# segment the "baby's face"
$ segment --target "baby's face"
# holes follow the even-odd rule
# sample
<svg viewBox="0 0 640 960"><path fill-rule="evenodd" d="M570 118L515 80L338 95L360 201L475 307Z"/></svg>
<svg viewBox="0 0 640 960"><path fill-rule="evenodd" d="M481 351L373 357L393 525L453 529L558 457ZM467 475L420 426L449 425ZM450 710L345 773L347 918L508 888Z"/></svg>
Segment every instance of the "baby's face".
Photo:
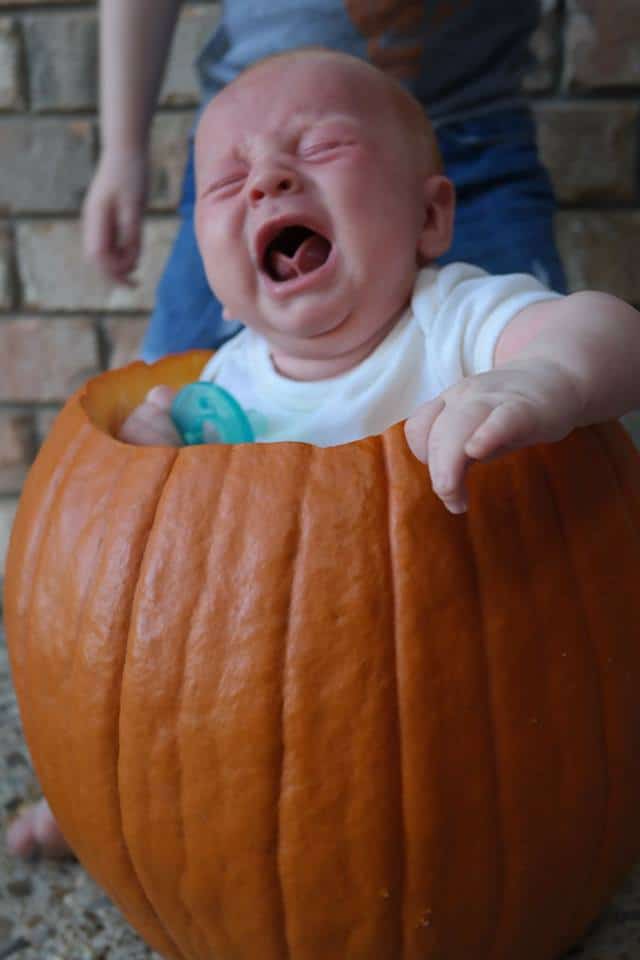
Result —
<svg viewBox="0 0 640 960"><path fill-rule="evenodd" d="M205 113L198 132L196 147L197 190L196 231L208 279L230 316L239 319L266 337L277 356L325 359L344 356L383 336L408 301L415 277L417 254L425 213L420 200L425 173L412 142L376 84L358 68L319 57L270 62L247 75L216 98Z"/></svg>

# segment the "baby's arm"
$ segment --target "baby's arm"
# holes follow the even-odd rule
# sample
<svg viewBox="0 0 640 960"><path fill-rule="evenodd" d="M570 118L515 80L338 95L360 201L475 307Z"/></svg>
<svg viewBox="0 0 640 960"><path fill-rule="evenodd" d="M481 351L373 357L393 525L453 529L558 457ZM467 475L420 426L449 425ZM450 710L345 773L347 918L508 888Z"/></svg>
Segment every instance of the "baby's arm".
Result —
<svg viewBox="0 0 640 960"><path fill-rule="evenodd" d="M182 441L170 416L170 409L176 391L166 386L156 386L150 390L142 404L135 408L122 425L118 433L118 439L128 443L139 445L157 445L182 446Z"/></svg>
<svg viewBox="0 0 640 960"><path fill-rule="evenodd" d="M496 348L494 369L484 374L468 377L418 409L406 424L407 441L415 455L429 466L433 488L452 513L466 510L465 471L473 460L489 460L506 452L536 443L560 440L575 427L617 417L640 405L640 314L626 303L604 293L582 292L563 298L534 303L517 314L501 335Z"/></svg>

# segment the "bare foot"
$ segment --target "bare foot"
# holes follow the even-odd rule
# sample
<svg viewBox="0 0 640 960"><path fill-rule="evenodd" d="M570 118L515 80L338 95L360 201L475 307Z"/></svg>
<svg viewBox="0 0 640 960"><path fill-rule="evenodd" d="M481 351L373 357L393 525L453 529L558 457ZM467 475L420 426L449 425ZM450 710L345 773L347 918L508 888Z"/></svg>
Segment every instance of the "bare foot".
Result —
<svg viewBox="0 0 640 960"><path fill-rule="evenodd" d="M10 824L6 836L7 847L11 855L27 859L40 855L50 858L59 858L73 855L59 828L47 802L44 798L37 803L24 807Z"/></svg>

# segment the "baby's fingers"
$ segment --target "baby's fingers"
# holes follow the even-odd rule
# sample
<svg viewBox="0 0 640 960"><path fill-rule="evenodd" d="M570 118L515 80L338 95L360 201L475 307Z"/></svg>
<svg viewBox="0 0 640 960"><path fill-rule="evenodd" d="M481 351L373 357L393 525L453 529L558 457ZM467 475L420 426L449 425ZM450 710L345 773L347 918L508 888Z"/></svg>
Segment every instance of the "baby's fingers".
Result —
<svg viewBox="0 0 640 960"><path fill-rule="evenodd" d="M454 401L447 404L433 426L429 439L428 461L433 489L452 513L461 513L466 509L467 503L465 484L465 476L470 460L466 450L466 443L489 414L486 403L477 402L467 403L458 403Z"/></svg>
<svg viewBox="0 0 640 960"><path fill-rule="evenodd" d="M118 438L122 441L138 445L157 445L180 446L182 442L170 416L170 407L175 391L165 386L157 386L148 393L144 402L134 410L124 422L118 433Z"/></svg>
<svg viewBox="0 0 640 960"><path fill-rule="evenodd" d="M405 423L405 436L409 447L416 458L426 464L428 460L428 453L429 437L433 424L444 408L444 401L440 395L433 400L422 404Z"/></svg>
<svg viewBox="0 0 640 960"><path fill-rule="evenodd" d="M506 401L493 409L467 440L465 446L465 453L473 459L482 460L520 447L536 441L537 421L531 405L517 399Z"/></svg>
<svg viewBox="0 0 640 960"><path fill-rule="evenodd" d="M167 413L170 413L171 406L177 392L175 389L165 385L157 385L149 390L145 399L145 403L149 403Z"/></svg>

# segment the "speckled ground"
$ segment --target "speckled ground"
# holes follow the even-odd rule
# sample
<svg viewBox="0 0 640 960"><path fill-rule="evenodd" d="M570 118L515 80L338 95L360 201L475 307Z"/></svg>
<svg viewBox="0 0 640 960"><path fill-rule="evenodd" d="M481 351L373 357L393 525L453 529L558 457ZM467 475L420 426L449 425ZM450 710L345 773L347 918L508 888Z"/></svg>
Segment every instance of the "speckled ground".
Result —
<svg viewBox="0 0 640 960"><path fill-rule="evenodd" d="M161 959L140 941L108 899L76 862L47 862L25 863L10 860L0 840L0 960L154 960ZM22 803L38 797L38 788L31 769L27 750L22 737L17 707L11 686L4 640L0 629L0 826L3 833L10 815ZM620 890L588 936L566 956L568 960L640 960L640 869L639 865ZM628 424L640 446L640 417L640 412L629 418Z"/></svg>

